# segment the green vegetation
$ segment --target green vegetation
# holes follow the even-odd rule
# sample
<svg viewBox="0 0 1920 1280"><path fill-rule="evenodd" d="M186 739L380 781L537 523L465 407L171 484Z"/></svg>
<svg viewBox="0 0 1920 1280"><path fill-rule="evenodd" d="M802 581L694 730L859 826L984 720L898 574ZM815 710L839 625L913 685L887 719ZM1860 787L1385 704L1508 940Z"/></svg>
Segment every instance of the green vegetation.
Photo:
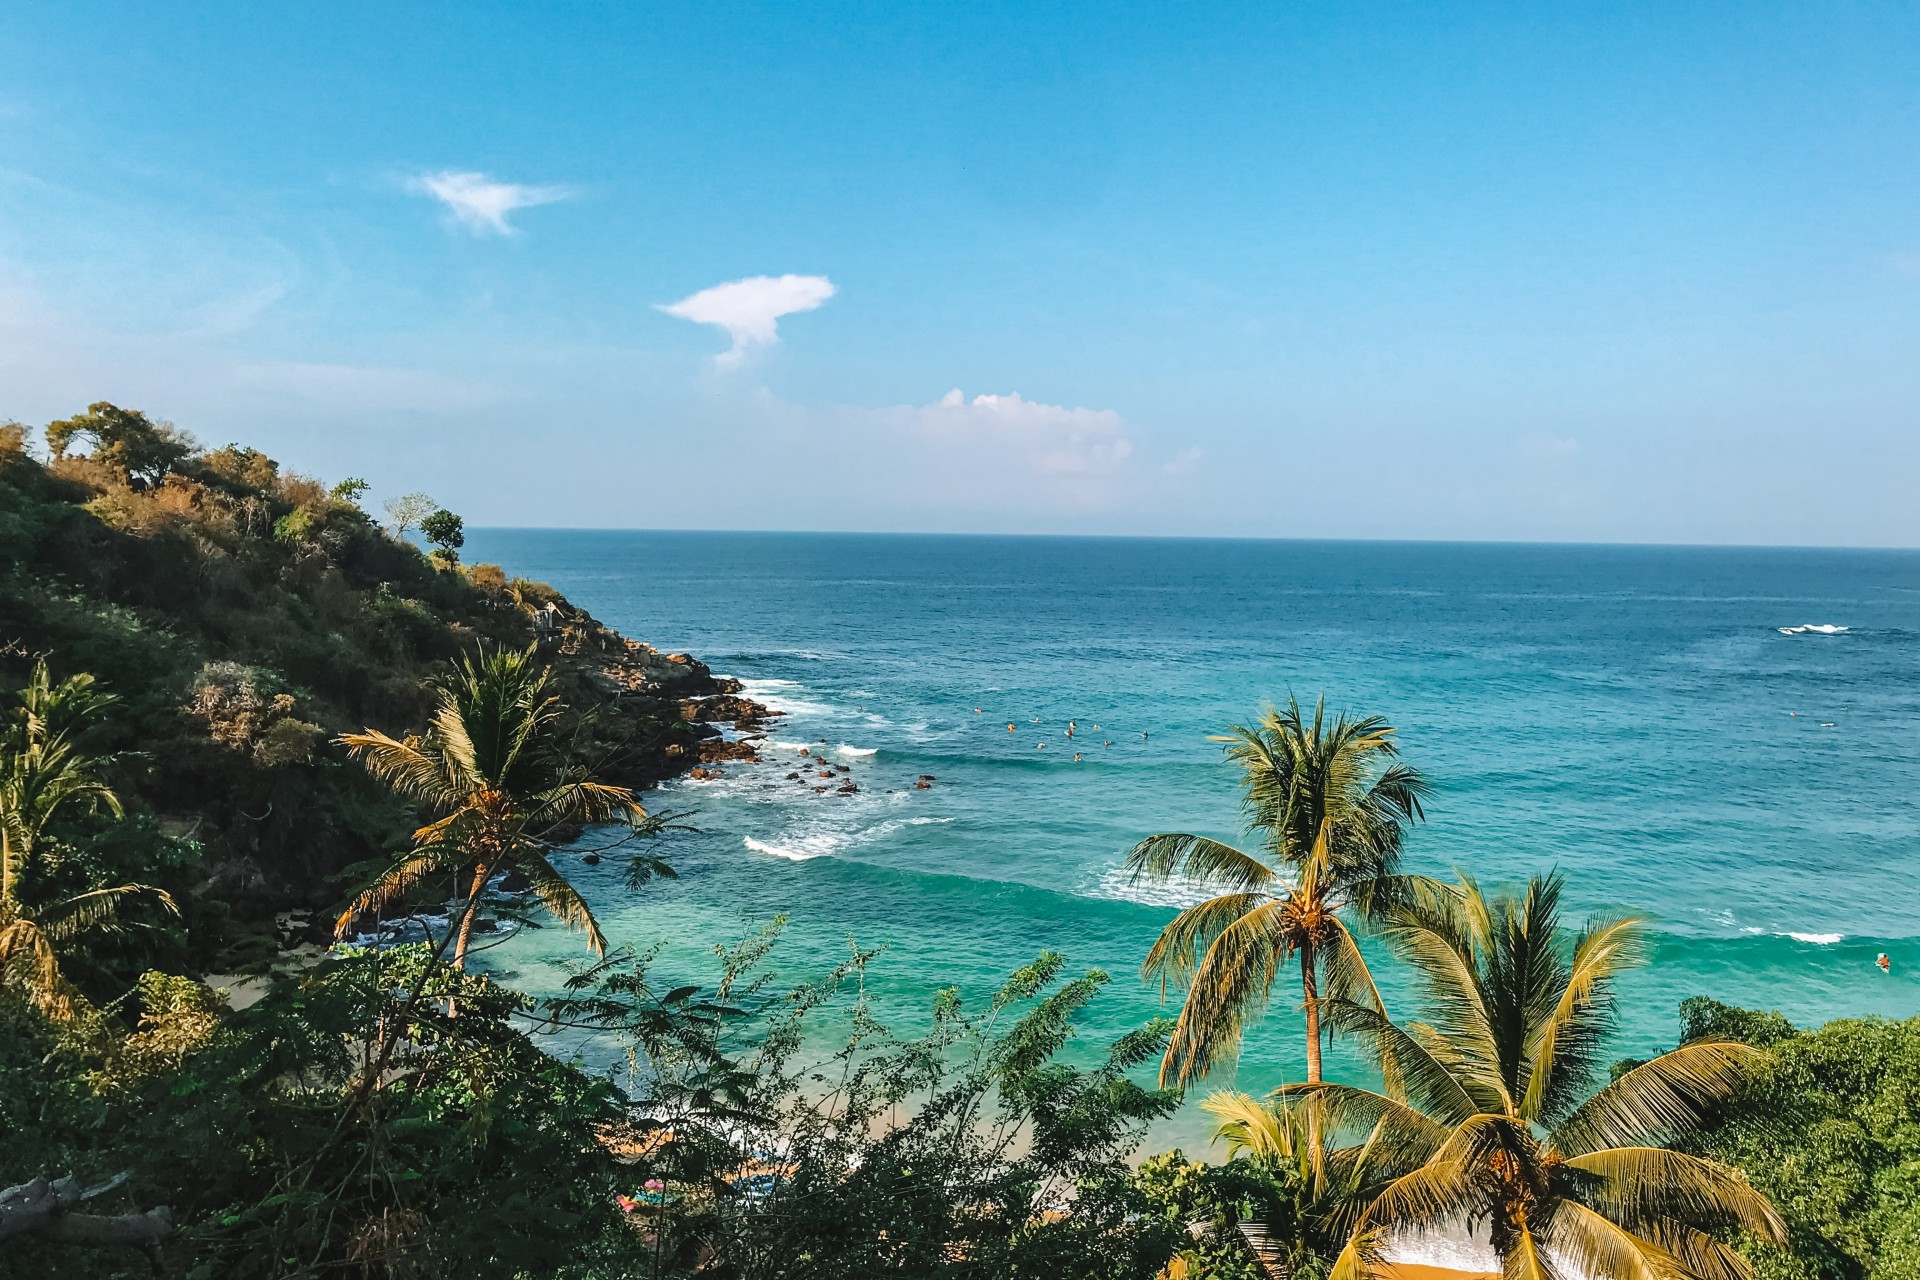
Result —
<svg viewBox="0 0 1920 1280"><path fill-rule="evenodd" d="M1337 1280L1366 1274L1366 1263L1390 1233L1431 1232L1469 1221L1484 1222L1507 1277L1549 1279L1561 1258L1588 1273L1610 1276L1738 1276L1744 1268L1738 1253L1713 1235L1740 1231L1777 1244L1785 1233L1775 1209L1731 1167L1671 1147L1703 1129L1709 1112L1762 1066L1760 1052L1735 1042L1703 1038L1624 1072L1596 1092L1588 1093L1611 1025L1612 987L1620 972L1640 961L1640 928L1631 920L1594 922L1568 940L1559 918L1560 880L1531 880L1522 896L1486 895L1469 879L1450 897L1395 912L1387 935L1423 981L1428 1021L1402 1028L1370 1006L1332 1002L1332 1020L1365 1040L1376 1054L1384 1083L1380 1091L1327 1083L1290 1086L1276 1097L1309 1110L1310 1122L1329 1137L1344 1132L1387 1152L1380 1164L1393 1178L1367 1201L1331 1274Z"/></svg>
<svg viewBox="0 0 1920 1280"><path fill-rule="evenodd" d="M1334 1000L1381 1009L1370 973L1341 911L1376 917L1401 900L1432 892L1429 882L1397 874L1401 842L1408 826L1419 819L1427 784L1417 770L1394 760L1393 729L1378 718L1328 720L1320 703L1309 722L1292 699L1284 710L1269 708L1257 727L1235 726L1225 738L1227 757L1242 770L1243 806L1249 830L1260 837L1263 858L1197 835L1159 834L1138 843L1126 859L1135 880L1181 877L1224 892L1183 912L1164 929L1143 963L1143 975L1186 985L1186 997L1161 1067L1162 1080L1188 1085L1237 1050L1242 1026L1265 1003L1282 964L1297 956L1304 995L1308 1076L1316 1082L1321 1076L1321 990Z"/></svg>
<svg viewBox="0 0 1920 1280"><path fill-rule="evenodd" d="M1762 1280L1895 1280L1920 1274L1920 1017L1903 1021L1839 1020L1809 1032L1796 1031L1781 1015L1740 1010L1700 996L1682 1004L1683 1043L1721 1038L1743 1042L1765 1052L1765 1069L1735 1095L1716 1122L1693 1141L1692 1148L1739 1168L1777 1206L1788 1227L1787 1251L1746 1250Z"/></svg>
<svg viewBox="0 0 1920 1280"><path fill-rule="evenodd" d="M207 452L174 428L104 402L48 428L44 463L18 426L0 428L0 1193L0 1275L224 1278L1043 1277L1047 1280L1358 1280L1374 1274L1392 1237L1479 1225L1515 1280L1553 1280L1573 1269L1621 1280L1901 1280L1920 1269L1920 1020L1796 1030L1779 1017L1690 1000L1679 1048L1600 1076L1618 975L1641 956L1636 921L1562 922L1555 876L1506 894L1403 875L1398 859L1428 786L1396 753L1388 725L1289 706L1227 736L1257 852L1190 835L1150 836L1128 855L1135 876L1197 878L1222 892L1178 917L1151 946L1143 972L1184 988L1182 1011L1067 1062L1077 1017L1108 979L1042 953L978 1010L942 991L917 1030L880 1025L865 996L873 951L793 990L769 979L781 923L720 954L718 981L691 985L608 938L554 858L594 826L628 859L631 888L674 872L653 850L674 815L646 815L635 790L694 756L700 729L681 657L669 692L646 692L646 657L541 586L458 561L462 521L419 493L389 503L390 531L359 510L364 480L322 486L238 445ZM1241 1026L1290 962L1301 968L1308 1080L1206 1099L1225 1159L1205 1164L1171 1151L1128 1166L1148 1127L1237 1047ZM468 970L479 921L538 908L583 933L588 948L563 994L539 1001ZM449 905L424 942L375 950L307 948L305 965L270 964L290 941L264 922L289 906L313 911L310 942L363 930L383 913ZM1393 1019L1361 954L1366 930L1420 979L1425 1021ZM1359 1084L1322 1079L1322 1034L1350 1035L1372 1053L1376 1076ZM198 978L252 956L259 998L237 1009ZM625 1070L596 1073L548 1048L592 1039L624 1048Z"/></svg>
<svg viewBox="0 0 1920 1280"><path fill-rule="evenodd" d="M684 720L678 698L609 697L595 665L626 644L542 584L510 578L495 565L439 566L359 509L364 480L326 486L242 445L202 450L183 431L105 402L47 428L48 456L36 458L25 427L0 427L0 696L27 683L43 659L54 684L89 676L94 694L119 699L89 728L86 749L103 763L98 780L126 806L125 823L65 806L51 847L74 889L149 883L180 904L181 918L130 904L132 928L92 946L73 972L78 986L100 1002L119 998L146 967L228 969L262 965L279 950L275 913L310 913L309 940L325 940L345 888L407 841L406 807L331 740L341 733L376 724L400 738L423 729L437 702L432 679L479 644L520 651L536 640L535 612L554 605L562 625L545 640L551 691L569 709L554 729L612 785L645 786L691 762L702 727ZM406 513L415 524L438 508L426 499Z"/></svg>

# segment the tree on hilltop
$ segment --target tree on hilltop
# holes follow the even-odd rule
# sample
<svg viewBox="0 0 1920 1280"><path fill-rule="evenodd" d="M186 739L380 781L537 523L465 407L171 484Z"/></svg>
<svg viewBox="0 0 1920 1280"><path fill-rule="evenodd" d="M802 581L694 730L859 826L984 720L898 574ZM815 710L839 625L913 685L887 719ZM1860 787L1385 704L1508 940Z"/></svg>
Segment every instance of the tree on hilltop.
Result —
<svg viewBox="0 0 1920 1280"><path fill-rule="evenodd" d="M430 496L416 491L387 500L384 506L396 536L403 536L409 528L415 527L438 509L438 505Z"/></svg>
<svg viewBox="0 0 1920 1280"><path fill-rule="evenodd" d="M130 481L147 487L156 484L195 451L196 443L191 436L166 422L155 422L139 411L124 409L105 401L92 403L84 414L50 423L44 433L54 458L64 458L76 441L84 441L90 446L90 457L123 470Z"/></svg>

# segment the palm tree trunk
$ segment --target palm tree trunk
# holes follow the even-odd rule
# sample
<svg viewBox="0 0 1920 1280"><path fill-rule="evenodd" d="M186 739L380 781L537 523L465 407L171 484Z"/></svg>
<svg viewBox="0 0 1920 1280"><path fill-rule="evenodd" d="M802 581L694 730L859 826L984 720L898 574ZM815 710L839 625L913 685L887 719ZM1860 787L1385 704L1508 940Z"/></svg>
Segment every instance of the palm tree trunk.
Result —
<svg viewBox="0 0 1920 1280"><path fill-rule="evenodd" d="M1305 1008L1308 1083L1319 1083L1322 1078L1322 1067L1320 1033L1320 1013L1318 1005L1317 978L1313 945L1310 941L1302 944L1299 951Z"/></svg>
<svg viewBox="0 0 1920 1280"><path fill-rule="evenodd" d="M468 896L460 917L453 961L453 969L456 976L464 973L464 967L469 945L473 921L478 909L480 897L483 892L492 869L491 864L483 862L476 865ZM449 1018L456 1015L456 1000L450 995L447 1010Z"/></svg>
<svg viewBox="0 0 1920 1280"><path fill-rule="evenodd" d="M473 920L478 908L480 896L484 890L492 868L489 863L481 863L476 866L468 897L461 915L456 944L453 965L456 972L463 973L465 960L468 950Z"/></svg>

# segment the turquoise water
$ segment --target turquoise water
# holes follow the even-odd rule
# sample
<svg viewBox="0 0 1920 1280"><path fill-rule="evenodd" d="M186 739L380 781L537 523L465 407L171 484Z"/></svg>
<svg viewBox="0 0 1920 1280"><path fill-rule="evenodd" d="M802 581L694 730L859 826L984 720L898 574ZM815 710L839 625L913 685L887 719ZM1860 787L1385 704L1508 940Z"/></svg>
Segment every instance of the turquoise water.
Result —
<svg viewBox="0 0 1920 1280"><path fill-rule="evenodd" d="M792 916L776 967L795 981L825 971L856 941L888 947L869 985L893 1022L910 1029L940 985L978 993L1043 947L1114 975L1086 1034L1104 1039L1158 1011L1158 996L1135 976L1142 953L1185 895L1127 886L1115 869L1134 840L1161 829L1238 837L1235 780L1207 735L1289 693L1388 718L1438 791L1408 853L1414 869L1470 868L1489 882L1560 867L1577 911L1644 914L1657 930L1653 962L1624 984L1619 1054L1643 1054L1673 1042L1677 1002L1694 993L1782 1011L1802 1025L1848 1014L1910 1015L1920 1000L1920 553L1487 545L520 531L473 533L468 554L547 581L628 635L697 654L786 712L758 766L730 766L722 781L674 783L647 803L694 813L701 834L677 838L667 851L682 878L628 893L614 864L572 867L612 938L662 948L662 967L699 973L713 944L741 938L779 912ZM1237 1082L1258 1091L1302 1074L1299 1018L1289 986L1248 1039ZM491 956L520 985L550 988L579 937L549 929L521 935ZM784 774L804 767L799 745L851 766L859 795L817 794ZM1161 1138L1193 1143L1200 1121L1187 1112ZM1376 957L1391 999L1409 1009L1390 961ZM1845 625L1843 635L1780 634L1780 626ZM1872 966L1879 951L1893 956L1891 978Z"/></svg>

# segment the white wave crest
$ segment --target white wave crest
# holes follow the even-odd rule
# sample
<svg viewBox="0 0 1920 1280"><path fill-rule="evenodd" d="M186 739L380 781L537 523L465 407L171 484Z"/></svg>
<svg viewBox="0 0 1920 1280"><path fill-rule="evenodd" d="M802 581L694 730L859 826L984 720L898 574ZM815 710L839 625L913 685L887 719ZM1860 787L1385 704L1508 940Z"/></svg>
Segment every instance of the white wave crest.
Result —
<svg viewBox="0 0 1920 1280"><path fill-rule="evenodd" d="M1104 873L1097 887L1085 896L1125 901L1151 906L1181 908L1190 907L1215 896L1215 891L1200 883L1181 878L1166 881L1150 880L1133 881L1131 873L1122 867L1114 867Z"/></svg>
<svg viewBox="0 0 1920 1280"><path fill-rule="evenodd" d="M846 744L840 744L835 749L839 754L849 757L867 757L877 754L879 748L865 748L857 747Z"/></svg>
<svg viewBox="0 0 1920 1280"><path fill-rule="evenodd" d="M793 845L781 845L758 840L752 837L743 837L743 845L752 851L793 861L805 861L827 855L832 851L828 849L809 849L802 847L806 842L804 838Z"/></svg>
<svg viewBox="0 0 1920 1280"><path fill-rule="evenodd" d="M1835 635L1847 632L1849 627L1830 624L1804 624L1796 626L1784 626L1776 628L1782 635L1816 634L1823 635Z"/></svg>
<svg viewBox="0 0 1920 1280"><path fill-rule="evenodd" d="M1786 936L1800 942L1817 945L1831 945L1839 942L1843 939L1844 935L1840 933L1817 933L1790 931L1785 931L1775 936Z"/></svg>

